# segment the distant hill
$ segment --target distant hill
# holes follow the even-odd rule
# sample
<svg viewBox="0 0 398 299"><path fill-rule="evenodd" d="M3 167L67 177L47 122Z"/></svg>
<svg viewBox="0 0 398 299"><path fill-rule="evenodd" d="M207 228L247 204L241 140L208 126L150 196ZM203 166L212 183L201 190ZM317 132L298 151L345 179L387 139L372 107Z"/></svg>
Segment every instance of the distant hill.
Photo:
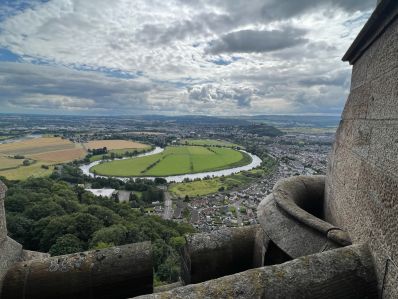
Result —
<svg viewBox="0 0 398 299"><path fill-rule="evenodd" d="M136 116L133 118L143 119L141 120L151 121L168 122L177 124L202 125L249 125L250 121L242 119L226 117L227 118L209 116L193 115L174 116L154 115L145 115L141 116Z"/></svg>
<svg viewBox="0 0 398 299"><path fill-rule="evenodd" d="M278 129L273 126L268 125L263 123L259 123L257 124L252 124L244 127L245 132L252 134L256 134L258 136L265 136L274 137L283 135L284 133Z"/></svg>
<svg viewBox="0 0 398 299"><path fill-rule="evenodd" d="M249 116L243 119L249 120L253 122L262 122L279 127L309 127L326 128L337 127L340 120L340 116L322 116L300 115L259 115L255 116Z"/></svg>

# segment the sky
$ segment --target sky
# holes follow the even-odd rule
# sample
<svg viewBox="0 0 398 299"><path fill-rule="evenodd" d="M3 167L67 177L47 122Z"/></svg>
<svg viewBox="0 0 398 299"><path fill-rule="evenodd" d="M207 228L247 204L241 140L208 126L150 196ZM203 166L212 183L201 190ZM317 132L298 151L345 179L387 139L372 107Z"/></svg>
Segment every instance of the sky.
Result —
<svg viewBox="0 0 398 299"><path fill-rule="evenodd" d="M209 115L302 114L337 115L341 113L350 88L351 67L340 60L374 9L376 0L73 0L0 0L0 112L99 115L120 115L155 114L178 115L198 114Z"/></svg>

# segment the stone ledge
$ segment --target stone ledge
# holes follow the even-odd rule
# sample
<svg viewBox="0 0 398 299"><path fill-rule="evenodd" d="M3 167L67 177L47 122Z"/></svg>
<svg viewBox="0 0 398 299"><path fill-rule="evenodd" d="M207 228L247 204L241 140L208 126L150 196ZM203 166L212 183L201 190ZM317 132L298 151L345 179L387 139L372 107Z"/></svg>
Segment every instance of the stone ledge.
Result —
<svg viewBox="0 0 398 299"><path fill-rule="evenodd" d="M354 64L367 50L392 22L397 18L398 14L398 2L395 0L382 0L377 6L370 18L360 32L357 37L344 56L342 60L351 62L349 64Z"/></svg>

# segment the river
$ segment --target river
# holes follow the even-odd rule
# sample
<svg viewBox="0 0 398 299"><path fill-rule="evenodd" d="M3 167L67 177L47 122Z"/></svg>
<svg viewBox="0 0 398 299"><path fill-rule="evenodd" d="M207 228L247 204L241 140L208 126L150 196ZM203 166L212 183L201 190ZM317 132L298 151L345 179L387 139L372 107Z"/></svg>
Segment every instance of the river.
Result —
<svg viewBox="0 0 398 299"><path fill-rule="evenodd" d="M186 179L192 180L197 179L202 179L208 177L217 177L226 176L240 172L250 170L257 167L261 164L262 160L257 156L245 151L241 150L243 152L247 154L251 157L252 161L251 163L244 166L236 167L222 170L207 172L187 174L178 175L162 177L168 182L182 182ZM89 171L93 166L98 165L105 160L100 160L87 164L83 165L79 167L85 175L93 177L95 175ZM157 146L155 149L149 152L135 156L133 159L139 157L157 154L162 152L164 149ZM137 179L137 178L154 180L157 177L148 177L112 177L125 181L132 179ZM126 158L116 159L114 160L130 159L130 157L124 157ZM113 176L103 176L97 175L97 177L111 177ZM110 161L109 159L104 161Z"/></svg>

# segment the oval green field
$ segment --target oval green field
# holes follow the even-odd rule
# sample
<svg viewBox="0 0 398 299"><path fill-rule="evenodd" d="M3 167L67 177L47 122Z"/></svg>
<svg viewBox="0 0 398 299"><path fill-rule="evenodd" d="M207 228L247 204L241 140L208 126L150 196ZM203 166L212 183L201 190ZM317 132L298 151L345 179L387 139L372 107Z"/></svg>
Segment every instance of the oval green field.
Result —
<svg viewBox="0 0 398 299"><path fill-rule="evenodd" d="M106 162L94 166L90 170L96 174L100 175L124 177L145 176L166 176L213 171L242 166L251 163L251 157L248 155L239 151L228 148L223 148L196 146L169 146L161 153L149 156Z"/></svg>

